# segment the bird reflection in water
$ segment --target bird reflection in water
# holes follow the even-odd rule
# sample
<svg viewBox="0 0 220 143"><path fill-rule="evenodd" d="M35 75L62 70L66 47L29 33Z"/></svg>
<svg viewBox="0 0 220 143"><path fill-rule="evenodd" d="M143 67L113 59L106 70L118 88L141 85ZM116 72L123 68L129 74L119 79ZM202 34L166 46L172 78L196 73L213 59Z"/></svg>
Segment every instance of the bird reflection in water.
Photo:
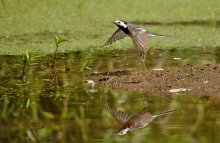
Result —
<svg viewBox="0 0 220 143"><path fill-rule="evenodd" d="M154 119L161 116L169 114L177 110L178 109L174 109L159 113L160 114L151 114L147 111L147 107L144 107L139 113L132 115L129 114L115 109L113 108L109 108L109 110L112 115L122 126L117 132L118 135L124 135L129 131L131 131L135 129L142 128L146 127L149 123L153 121L153 119Z"/></svg>

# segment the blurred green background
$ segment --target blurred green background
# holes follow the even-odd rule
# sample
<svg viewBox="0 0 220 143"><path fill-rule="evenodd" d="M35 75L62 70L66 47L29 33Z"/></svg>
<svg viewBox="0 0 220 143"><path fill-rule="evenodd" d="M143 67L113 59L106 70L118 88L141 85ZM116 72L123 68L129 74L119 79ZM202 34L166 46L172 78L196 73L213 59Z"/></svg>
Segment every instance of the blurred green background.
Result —
<svg viewBox="0 0 220 143"><path fill-rule="evenodd" d="M151 47L170 48L176 47L181 48L214 47L219 47L220 43L220 36L218 30L220 23L219 14L220 16L220 4L218 0L196 0L186 0L182 1L178 0L168 0L170 1L156 0L152 1L148 0L137 0L133 1L119 0L95 0L91 1L81 0L30 0L2 0L0 7L0 54L9 54L11 55L24 54L26 50L40 54L47 54L54 51L53 45L54 46L52 33L60 35L68 39L69 41L65 43L63 47L59 49L62 52L90 49L99 49L111 35L116 30L116 26L111 23L110 22L120 19L137 24L153 32L170 35L176 37L174 40L169 40L158 38L151 40ZM111 47L113 48L121 49L134 48L128 37L127 40L121 41Z"/></svg>

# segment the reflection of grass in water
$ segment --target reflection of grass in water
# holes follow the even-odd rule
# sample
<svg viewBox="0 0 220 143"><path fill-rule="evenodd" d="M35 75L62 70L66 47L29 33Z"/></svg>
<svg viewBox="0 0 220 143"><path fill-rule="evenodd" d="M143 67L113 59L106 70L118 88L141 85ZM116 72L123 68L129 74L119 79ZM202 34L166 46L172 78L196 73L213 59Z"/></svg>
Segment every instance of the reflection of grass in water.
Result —
<svg viewBox="0 0 220 143"><path fill-rule="evenodd" d="M90 99L85 95L86 93L82 91L70 88L71 89L66 88L66 92L62 91L63 98L47 97L51 94L41 94L45 88L52 92L53 88L45 87L42 80L34 78L29 78L28 84L23 86L25 88L19 88L19 98L16 99L12 97L4 96L5 100L1 100L7 107L3 108L5 116L0 121L7 120L11 120L8 122L1 126L11 128L4 131L8 134L7 139L11 141L16 138L16 140L25 141L25 140L32 141L36 140L38 141L71 142L91 142L95 140L98 134L98 139L105 143L110 142L118 142L128 140L132 140L132 142L142 141L155 142L184 142L197 139L199 141L207 137L207 142L213 142L216 140L210 137L210 133L217 134L219 131L218 125L209 127L211 123L218 122L218 116L214 109L213 111L214 104L204 101L202 97L182 96L169 96L146 94L140 94L121 92L107 92L108 100L112 106L116 106L129 112L134 113L144 106L144 101L147 102L150 112L155 113L165 110L178 107L182 111L156 120L144 129L136 130L123 137L115 135L115 131L119 126L117 122L111 117L105 108L103 108L102 102L99 98L100 93L94 96L92 102L86 102ZM20 133L15 137L11 132L13 129ZM219 97L215 97L207 101L219 101ZM116 103L119 99L123 99L125 102L121 104ZM19 106L20 103L24 103L22 107ZM1 134L0 139L4 135L6 134ZM24 118L19 114L23 114ZM24 102L18 102L19 100Z"/></svg>
<svg viewBox="0 0 220 143"><path fill-rule="evenodd" d="M119 1L115 0L102 2L97 0L89 2L85 1L73 1L69 0L61 1L51 1L53 0L39 2L37 0L27 1L22 2L18 1L12 2L7 2L6 8L0 10L1 14L0 33L0 54L18 54L25 53L25 48L27 48L29 52L37 52L41 54L52 53L53 47L51 40L52 35L48 37L45 31L49 33L56 33L60 35L68 36L69 41L64 44L60 51L79 50L92 48L96 48L104 43L107 38L111 35L116 28L114 25L109 23L117 19L123 19L129 21L136 21L152 23L156 22L163 23L180 23L186 21L190 22L197 21L205 21L206 25L181 25L153 25L143 26L151 31L163 34L166 34L177 37L175 40L171 40L161 39L151 40L151 47L188 47L219 46L219 36L216 32L219 26L218 22L219 20L216 15L219 11L220 3L216 0L210 2L205 0L193 1L188 0L184 1L172 0L167 2L159 0L153 1ZM113 48L128 48L132 47L130 40L125 40L120 42L122 44L114 44ZM133 9L128 11L128 7ZM206 10L202 9L206 6ZM41 33L41 35L35 34L37 33Z"/></svg>

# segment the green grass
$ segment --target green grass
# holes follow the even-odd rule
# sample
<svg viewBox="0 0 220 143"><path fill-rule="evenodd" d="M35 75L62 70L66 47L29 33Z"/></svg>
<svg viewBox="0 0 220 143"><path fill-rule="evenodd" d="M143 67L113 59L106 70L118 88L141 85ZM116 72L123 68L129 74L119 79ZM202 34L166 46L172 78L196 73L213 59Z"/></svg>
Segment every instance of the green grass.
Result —
<svg viewBox="0 0 220 143"><path fill-rule="evenodd" d="M64 43L58 51L63 52L90 49L99 49L101 45L103 45L108 37L113 33L116 28L111 22L120 19L131 22L135 21L146 22L160 22L160 25L141 25L150 31L175 36L175 39L163 39L159 38L151 40L150 47L155 48L171 48L175 47L182 48L189 48L220 47L220 36L218 32L220 18L217 17L220 13L220 5L219 0L210 0L212 1L202 0L195 1L189 0L182 1L176 0L165 1L161 0L147 1L138 0L134 1L120 0L113 0L109 1L105 0L82 1L62 0L49 0L45 1L33 0L32 1L26 0L7 0L4 7L1 2L0 9L0 54L5 55L13 55L24 54L26 50L42 55L54 52L55 46L53 39L53 33L60 35L68 39L68 42ZM129 39L128 39L118 42L111 47L107 47L104 49L113 49L118 48L125 49L134 47ZM176 22L187 22L192 23L187 25L174 23ZM166 25L173 22L174 24Z"/></svg>

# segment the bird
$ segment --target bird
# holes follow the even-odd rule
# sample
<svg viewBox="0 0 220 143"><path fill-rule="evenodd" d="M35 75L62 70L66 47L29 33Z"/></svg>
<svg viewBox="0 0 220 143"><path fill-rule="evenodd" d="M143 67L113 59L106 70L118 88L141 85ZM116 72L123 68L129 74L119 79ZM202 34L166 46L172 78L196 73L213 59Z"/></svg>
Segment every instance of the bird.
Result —
<svg viewBox="0 0 220 143"><path fill-rule="evenodd" d="M116 108L110 108L110 111L113 117L122 125L120 129L117 132L118 135L123 135L127 134L128 131L131 131L135 129L142 128L146 127L149 123L153 121L153 119L154 119L161 116L169 114L177 110L178 109L174 109L170 110L157 114L154 115L149 113L147 110L147 107L144 107L139 113L132 115L129 114L115 109Z"/></svg>
<svg viewBox="0 0 220 143"><path fill-rule="evenodd" d="M114 25L118 26L118 28L107 41L104 45L105 46L111 45L114 42L118 40L120 40L128 36L132 39L134 47L138 48L141 51L140 54L141 59L145 59L145 55L148 49L147 45L148 43L148 39L151 37L157 37L155 36L164 37L170 37L172 36L162 35L150 32L143 28L127 22L122 20L115 20L117 21L111 23L116 24Z"/></svg>

